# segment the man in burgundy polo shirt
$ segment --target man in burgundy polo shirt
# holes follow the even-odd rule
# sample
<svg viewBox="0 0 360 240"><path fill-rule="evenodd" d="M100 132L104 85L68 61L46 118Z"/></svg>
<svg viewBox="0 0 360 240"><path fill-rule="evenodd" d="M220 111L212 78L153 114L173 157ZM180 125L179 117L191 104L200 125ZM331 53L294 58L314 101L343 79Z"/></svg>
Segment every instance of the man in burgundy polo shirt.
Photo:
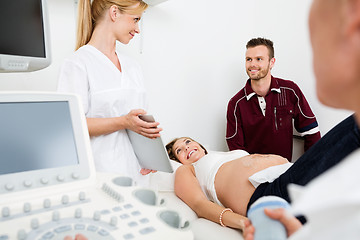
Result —
<svg viewBox="0 0 360 240"><path fill-rule="evenodd" d="M299 88L294 82L273 77L271 74L271 70L275 63L273 43L271 40L260 38L250 39L246 46L246 71L249 77L245 87L238 92L235 96L231 98L228 104L227 115L227 129L226 138L229 150L242 149L250 153L277 154L282 156L291 161L292 157L293 131L293 118L295 128L305 140L304 147L305 152L320 139L320 134L317 121L305 97Z"/></svg>

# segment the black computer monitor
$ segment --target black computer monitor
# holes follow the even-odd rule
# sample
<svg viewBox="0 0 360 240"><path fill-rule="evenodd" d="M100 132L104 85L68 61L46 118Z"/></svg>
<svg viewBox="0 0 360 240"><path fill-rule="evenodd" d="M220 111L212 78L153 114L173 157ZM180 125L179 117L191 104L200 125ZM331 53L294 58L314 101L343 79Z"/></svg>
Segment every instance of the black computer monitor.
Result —
<svg viewBox="0 0 360 240"><path fill-rule="evenodd" d="M0 72L26 72L39 70L49 66L51 62L49 25L47 11L46 0L12 0L10 1L0 1Z"/></svg>

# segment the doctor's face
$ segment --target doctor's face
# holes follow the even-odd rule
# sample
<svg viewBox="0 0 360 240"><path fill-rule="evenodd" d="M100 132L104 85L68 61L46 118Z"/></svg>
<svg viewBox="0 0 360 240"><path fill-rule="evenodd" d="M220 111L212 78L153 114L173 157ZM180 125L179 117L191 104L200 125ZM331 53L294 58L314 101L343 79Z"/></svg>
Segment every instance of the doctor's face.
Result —
<svg viewBox="0 0 360 240"><path fill-rule="evenodd" d="M357 65L359 61L356 54L357 49L353 47L356 46L351 38L347 28L347 22L350 20L349 11L351 7L350 1L344 0L313 0L309 16L309 25L312 48L313 48L313 65L316 78L317 92L318 97L321 102L329 106L339 108L348 108L350 100L351 92L354 88L354 78L357 79L359 74Z"/></svg>
<svg viewBox="0 0 360 240"><path fill-rule="evenodd" d="M184 165L191 164L197 161L204 156L205 156L205 151L200 145L200 144L193 140L188 138L179 138L174 144L172 148L172 150L176 158Z"/></svg>
<svg viewBox="0 0 360 240"><path fill-rule="evenodd" d="M120 42L124 44L128 44L133 38L135 35L140 33L139 22L141 18L141 15L137 14L136 15L132 14L124 13L120 13L120 10L118 10L118 18L116 19L115 26L115 31L116 39Z"/></svg>

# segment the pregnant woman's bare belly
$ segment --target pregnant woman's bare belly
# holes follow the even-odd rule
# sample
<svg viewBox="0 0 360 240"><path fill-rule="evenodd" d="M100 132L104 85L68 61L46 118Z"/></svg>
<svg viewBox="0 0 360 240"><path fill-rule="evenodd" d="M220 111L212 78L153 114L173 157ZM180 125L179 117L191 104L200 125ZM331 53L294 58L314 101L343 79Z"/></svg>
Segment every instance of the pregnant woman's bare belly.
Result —
<svg viewBox="0 0 360 240"><path fill-rule="evenodd" d="M255 189L249 181L248 178L253 175L253 174L271 166L283 164L289 162L284 158L277 155L268 155L252 154L226 163L221 166L218 171L215 178L215 187L218 198L223 205L230 208L235 212L245 216L246 214L247 205Z"/></svg>

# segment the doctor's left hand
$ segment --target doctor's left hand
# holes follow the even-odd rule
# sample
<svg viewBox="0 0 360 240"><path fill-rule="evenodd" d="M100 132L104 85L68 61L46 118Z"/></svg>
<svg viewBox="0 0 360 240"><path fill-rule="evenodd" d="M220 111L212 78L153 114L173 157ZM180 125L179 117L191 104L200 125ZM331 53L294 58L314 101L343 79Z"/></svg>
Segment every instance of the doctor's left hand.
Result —
<svg viewBox="0 0 360 240"><path fill-rule="evenodd" d="M135 109L137 110L132 110L126 115L125 116L127 120L127 129L131 130L146 137L153 139L159 137L160 137L160 131L162 131L162 128L158 128L159 123L157 122L147 122L142 120L137 116L141 115L145 115L146 111L142 109Z"/></svg>

